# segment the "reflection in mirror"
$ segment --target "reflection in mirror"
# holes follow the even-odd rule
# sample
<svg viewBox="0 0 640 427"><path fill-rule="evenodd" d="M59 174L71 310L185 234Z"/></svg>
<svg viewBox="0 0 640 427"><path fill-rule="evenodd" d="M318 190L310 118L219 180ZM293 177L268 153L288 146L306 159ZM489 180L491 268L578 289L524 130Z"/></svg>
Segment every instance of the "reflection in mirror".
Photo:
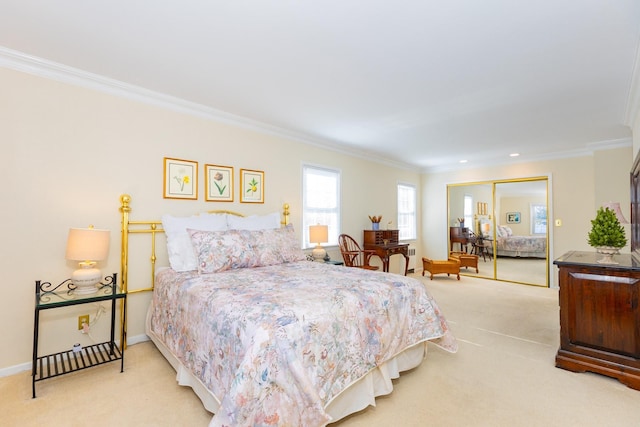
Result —
<svg viewBox="0 0 640 427"><path fill-rule="evenodd" d="M495 183L495 217L496 221L495 240L497 253L496 262L496 277L501 280L546 286L548 285L547 256L547 180L537 180L536 181Z"/></svg>
<svg viewBox="0 0 640 427"><path fill-rule="evenodd" d="M448 185L448 192L449 232L450 240L449 245L450 251L457 252L461 251L478 255L477 270L469 266L462 267L461 274L468 274L488 278L495 278L494 266L490 250L493 232L492 218L493 204L493 185L490 181L485 183L480 182L471 184L453 185Z"/></svg>
<svg viewBox="0 0 640 427"><path fill-rule="evenodd" d="M448 186L448 203L450 243L450 251L461 251L478 255L478 273L473 268L463 267L461 273L475 276L542 286L548 286L548 252L547 207L547 177L531 179L454 184Z"/></svg>

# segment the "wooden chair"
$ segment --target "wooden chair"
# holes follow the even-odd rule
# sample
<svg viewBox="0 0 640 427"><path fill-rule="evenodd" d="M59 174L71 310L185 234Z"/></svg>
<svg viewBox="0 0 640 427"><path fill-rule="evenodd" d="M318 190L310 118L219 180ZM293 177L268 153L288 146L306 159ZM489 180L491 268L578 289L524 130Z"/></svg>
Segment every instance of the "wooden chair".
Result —
<svg viewBox="0 0 640 427"><path fill-rule="evenodd" d="M362 268L370 270L378 270L379 266L373 266L369 265L369 259L371 255L375 254L375 251L369 250L362 250L357 242L350 236L346 234L341 234L339 237L339 243L340 249L345 265L345 266Z"/></svg>

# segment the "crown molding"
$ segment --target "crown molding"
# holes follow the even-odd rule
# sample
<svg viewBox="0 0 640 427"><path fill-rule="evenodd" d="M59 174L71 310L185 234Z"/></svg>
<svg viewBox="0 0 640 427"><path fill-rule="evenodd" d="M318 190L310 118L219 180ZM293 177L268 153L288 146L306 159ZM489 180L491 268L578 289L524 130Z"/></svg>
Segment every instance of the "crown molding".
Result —
<svg viewBox="0 0 640 427"><path fill-rule="evenodd" d="M559 151L551 153L532 156L522 156L515 158L508 158L503 161L499 161L491 162L483 161L482 165L478 165L469 163L456 165L437 166L420 170L425 174L431 174L491 167L527 163L555 160L566 158L593 156L594 152L599 151L627 147L632 147L632 138L623 138L614 140L587 143L585 148L571 150Z"/></svg>
<svg viewBox="0 0 640 427"><path fill-rule="evenodd" d="M593 151L607 150L611 149L627 147L631 147L633 143L631 136L626 138L622 138L613 140L603 141L588 143L587 146L588 150Z"/></svg>
<svg viewBox="0 0 640 427"><path fill-rule="evenodd" d="M384 158L374 153L347 147L337 142L314 137L308 135L232 114L196 103L150 90L96 74L88 72L13 50L0 46L0 67L6 68L69 84L94 90L181 113L219 122L286 139L322 148L396 168L413 171L419 173L419 168L412 165Z"/></svg>
<svg viewBox="0 0 640 427"><path fill-rule="evenodd" d="M109 94L181 113L231 125L250 130L329 150L391 167L418 173L435 173L529 162L593 155L593 151L609 149L632 145L632 140L628 138L611 141L588 143L586 149L573 150L517 159L505 159L505 161L485 162L480 166L471 164L438 166L424 168L387 158L359 147L353 148L332 140L320 138L239 116L179 98L171 96L96 74L91 73L0 46L0 67L11 69L33 75ZM630 90L626 114L627 125L633 128L640 106L640 56L637 56Z"/></svg>

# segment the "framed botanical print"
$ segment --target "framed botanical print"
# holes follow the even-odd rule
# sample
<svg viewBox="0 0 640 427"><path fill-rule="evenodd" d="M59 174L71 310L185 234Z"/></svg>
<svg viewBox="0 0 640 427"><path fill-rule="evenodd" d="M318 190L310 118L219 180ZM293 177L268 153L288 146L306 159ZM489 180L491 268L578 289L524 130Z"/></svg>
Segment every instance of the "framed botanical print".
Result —
<svg viewBox="0 0 640 427"><path fill-rule="evenodd" d="M520 223L520 212L508 212L506 215L506 222L511 224Z"/></svg>
<svg viewBox="0 0 640 427"><path fill-rule="evenodd" d="M188 199L197 200L197 191L198 163L194 161L164 157L164 175L163 194L164 198L183 199Z"/></svg>
<svg viewBox="0 0 640 427"><path fill-rule="evenodd" d="M234 198L234 190L233 186L234 182L233 178L234 172L233 167L216 165L205 164L205 201L233 202Z"/></svg>
<svg viewBox="0 0 640 427"><path fill-rule="evenodd" d="M244 169L240 169L240 203L264 203L264 172L262 171Z"/></svg>

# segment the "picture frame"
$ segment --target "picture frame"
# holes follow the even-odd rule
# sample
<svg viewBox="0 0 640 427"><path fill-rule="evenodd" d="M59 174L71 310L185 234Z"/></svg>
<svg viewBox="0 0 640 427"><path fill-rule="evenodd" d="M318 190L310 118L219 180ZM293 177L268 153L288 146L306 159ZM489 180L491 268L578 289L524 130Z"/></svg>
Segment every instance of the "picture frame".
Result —
<svg viewBox="0 0 640 427"><path fill-rule="evenodd" d="M198 170L198 162L194 161L165 157L164 160L164 172L163 197L171 199L184 199L197 200L198 196L197 190Z"/></svg>
<svg viewBox="0 0 640 427"><path fill-rule="evenodd" d="M205 164L205 201L226 202L234 202L234 168L230 166L225 166L209 164Z"/></svg>
<svg viewBox="0 0 640 427"><path fill-rule="evenodd" d="M240 203L264 203L264 171L244 169L240 169Z"/></svg>
<svg viewBox="0 0 640 427"><path fill-rule="evenodd" d="M507 212L506 215L506 222L512 224L520 223L521 217L521 216L520 212Z"/></svg>

